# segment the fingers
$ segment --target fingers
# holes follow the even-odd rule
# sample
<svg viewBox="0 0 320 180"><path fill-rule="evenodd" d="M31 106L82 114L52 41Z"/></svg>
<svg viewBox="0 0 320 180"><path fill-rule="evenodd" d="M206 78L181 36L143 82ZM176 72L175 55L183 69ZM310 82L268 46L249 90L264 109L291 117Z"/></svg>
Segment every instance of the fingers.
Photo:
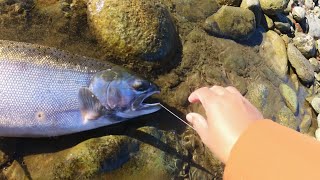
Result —
<svg viewBox="0 0 320 180"><path fill-rule="evenodd" d="M192 93L191 94L188 99L191 103L199 102L199 101L203 104L208 100L214 98L216 96L221 96L226 94L227 93L228 93L226 89L220 86L214 86L210 88L206 87L201 88L196 90Z"/></svg>
<svg viewBox="0 0 320 180"><path fill-rule="evenodd" d="M197 113L191 113L187 114L186 118L191 124L197 132L201 138L205 136L208 132L208 125L206 119L204 117Z"/></svg>

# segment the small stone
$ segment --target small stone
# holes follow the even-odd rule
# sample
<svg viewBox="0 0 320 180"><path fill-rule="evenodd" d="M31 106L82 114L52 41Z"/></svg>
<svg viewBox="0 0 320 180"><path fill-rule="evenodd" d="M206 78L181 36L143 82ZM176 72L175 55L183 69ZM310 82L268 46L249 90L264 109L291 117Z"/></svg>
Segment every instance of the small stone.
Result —
<svg viewBox="0 0 320 180"><path fill-rule="evenodd" d="M29 179L21 166L15 159L12 164L2 172L6 179Z"/></svg>
<svg viewBox="0 0 320 180"><path fill-rule="evenodd" d="M290 0L260 0L260 3L261 7L265 14L269 15L273 15L279 12L285 11L283 10L286 8L289 1Z"/></svg>
<svg viewBox="0 0 320 180"><path fill-rule="evenodd" d="M264 15L266 20L268 29L270 30L274 28L274 24L273 20L266 15Z"/></svg>
<svg viewBox="0 0 320 180"><path fill-rule="evenodd" d="M314 74L315 78L319 83L320 81L320 73L316 73L316 71Z"/></svg>
<svg viewBox="0 0 320 180"><path fill-rule="evenodd" d="M293 43L297 48L306 58L310 58L315 56L316 52L316 47L315 42L313 37L307 34L301 33L296 33L294 38L293 39Z"/></svg>
<svg viewBox="0 0 320 180"><path fill-rule="evenodd" d="M303 20L304 19L305 19L306 12L304 8L303 7L295 6L292 10L292 14L294 19L298 21L298 22Z"/></svg>
<svg viewBox="0 0 320 180"><path fill-rule="evenodd" d="M310 10L314 9L315 5L316 4L312 1L314 0L304 0L304 6L308 9L312 9Z"/></svg>
<svg viewBox="0 0 320 180"><path fill-rule="evenodd" d="M307 14L306 17L308 21L309 26L309 30L308 34L315 38L315 39L319 39L320 37L320 20L315 14L311 13L309 14Z"/></svg>
<svg viewBox="0 0 320 180"><path fill-rule="evenodd" d="M271 30L269 30L264 36L263 41L261 44L260 49L260 53L265 60L268 65L281 79L285 79L287 75L288 69L288 61L286 49L286 46L283 40L278 34Z"/></svg>
<svg viewBox="0 0 320 180"><path fill-rule="evenodd" d="M315 58L310 58L309 61L313 67L314 68L314 72L319 73L320 71L320 62Z"/></svg>
<svg viewBox="0 0 320 180"><path fill-rule="evenodd" d="M312 118L309 114L305 114L307 115L304 115L300 124L299 127L301 133L308 133L310 127L312 122Z"/></svg>
<svg viewBox="0 0 320 180"><path fill-rule="evenodd" d="M299 86L299 81L297 75L293 73L290 75L291 80L293 84L294 88L294 89L297 93L299 89L300 84Z"/></svg>
<svg viewBox="0 0 320 180"><path fill-rule="evenodd" d="M320 112L320 98L318 97L314 97L311 102L311 105L315 111L319 114Z"/></svg>
<svg viewBox="0 0 320 180"><path fill-rule="evenodd" d="M204 25L204 29L210 33L216 35L238 40L247 39L251 37L251 36L254 32L256 28L255 16L253 12L248 9L246 9L238 7L226 6L222 6L218 11L218 12L207 18Z"/></svg>
<svg viewBox="0 0 320 180"><path fill-rule="evenodd" d="M316 47L318 51L319 55L320 53L320 40L319 38L316 42Z"/></svg>
<svg viewBox="0 0 320 180"><path fill-rule="evenodd" d="M315 15L319 18L320 18L320 7L318 6L316 6L313 11Z"/></svg>
<svg viewBox="0 0 320 180"><path fill-rule="evenodd" d="M281 13L277 13L273 20L274 20L275 29L276 27L280 32L284 34L288 34L293 32L293 29L292 24L293 24L290 19Z"/></svg>
<svg viewBox="0 0 320 180"><path fill-rule="evenodd" d="M276 122L282 125L290 128L297 131L299 124L297 119L292 112L287 106L283 106L279 111L277 115Z"/></svg>
<svg viewBox="0 0 320 180"><path fill-rule="evenodd" d="M280 88L280 93L284 99L284 100L286 104L294 114L296 114L298 109L298 104L297 95L295 91L290 87L286 84L281 84L279 88Z"/></svg>
<svg viewBox="0 0 320 180"><path fill-rule="evenodd" d="M314 80L314 72L313 68L311 64L302 54L292 43L288 44L287 52L288 54L288 58L291 64L295 69L298 76L304 83L312 83Z"/></svg>

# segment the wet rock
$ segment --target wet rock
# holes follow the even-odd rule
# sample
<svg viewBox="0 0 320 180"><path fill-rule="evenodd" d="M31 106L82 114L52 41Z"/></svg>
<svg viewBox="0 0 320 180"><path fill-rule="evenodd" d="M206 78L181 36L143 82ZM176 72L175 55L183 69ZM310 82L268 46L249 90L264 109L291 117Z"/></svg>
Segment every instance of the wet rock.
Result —
<svg viewBox="0 0 320 180"><path fill-rule="evenodd" d="M295 6L292 10L292 14L294 19L299 22L299 21L303 21L301 20L305 19L306 13L305 9L303 7Z"/></svg>
<svg viewBox="0 0 320 180"><path fill-rule="evenodd" d="M320 39L319 39L316 41L316 45L318 53L320 54Z"/></svg>
<svg viewBox="0 0 320 180"><path fill-rule="evenodd" d="M293 43L296 47L306 58L310 58L315 56L316 52L316 47L315 42L313 37L307 34L301 33L296 33L294 38L293 39Z"/></svg>
<svg viewBox="0 0 320 180"><path fill-rule="evenodd" d="M220 5L214 0L199 1L197 0L173 0L175 7L176 12L185 19L192 22L196 22L196 21L205 19L206 18L216 12L217 12L220 7Z"/></svg>
<svg viewBox="0 0 320 180"><path fill-rule="evenodd" d="M299 85L300 87L298 78L296 74L292 73L290 76L290 78L292 82L294 89L296 92L299 90Z"/></svg>
<svg viewBox="0 0 320 180"><path fill-rule="evenodd" d="M312 83L314 79L314 70L311 64L302 54L292 43L288 44L287 52L288 54L288 58L291 64L295 69L298 76L304 83Z"/></svg>
<svg viewBox="0 0 320 180"><path fill-rule="evenodd" d="M265 59L267 64L271 66L270 67L281 79L285 79L287 75L288 67L288 61L286 47L284 42L280 36L276 33L273 31L269 30L265 35L262 43L260 47L260 53L264 58Z"/></svg>
<svg viewBox="0 0 320 180"><path fill-rule="evenodd" d="M318 97L314 97L311 102L312 107L319 115L320 111L320 98Z"/></svg>
<svg viewBox="0 0 320 180"><path fill-rule="evenodd" d="M8 157L4 152L0 150L0 167L2 165L8 161Z"/></svg>
<svg viewBox="0 0 320 180"><path fill-rule="evenodd" d="M281 12L286 8L289 1L290 0L260 0L260 3L261 7L265 14L269 15L273 15L279 12Z"/></svg>
<svg viewBox="0 0 320 180"><path fill-rule="evenodd" d="M287 17L281 13L277 13L274 17L273 15L274 24L276 29L278 29L281 33L286 34L292 33L293 29L291 20Z"/></svg>
<svg viewBox="0 0 320 180"><path fill-rule="evenodd" d="M319 73L320 71L320 62L315 58L310 58L309 61L313 67L314 68L314 72Z"/></svg>
<svg viewBox="0 0 320 180"><path fill-rule="evenodd" d="M308 133L310 127L312 123L312 119L311 115L307 114L305 115L304 115L301 122L299 126L299 131L302 133Z"/></svg>
<svg viewBox="0 0 320 180"><path fill-rule="evenodd" d="M10 179L14 180L16 179L27 180L29 179L21 166L17 161L13 161L13 163L8 167L4 169L2 173L5 178L6 179Z"/></svg>
<svg viewBox="0 0 320 180"><path fill-rule="evenodd" d="M218 12L207 18L204 25L204 29L210 33L214 34L215 35L229 38L237 40L246 39L247 39L252 35L256 28L256 26L255 17L253 12L247 9L245 9L238 7L224 6L220 8Z"/></svg>
<svg viewBox="0 0 320 180"><path fill-rule="evenodd" d="M299 125L299 122L292 112L288 107L284 106L283 106L278 113L277 116L276 122L277 122L282 125L290 128L294 130L297 130Z"/></svg>
<svg viewBox="0 0 320 180"><path fill-rule="evenodd" d="M289 86L286 84L281 84L279 88L280 90L280 92L282 96L283 97L286 104L293 113L296 114L298 109L298 101L296 92Z"/></svg>
<svg viewBox="0 0 320 180"><path fill-rule="evenodd" d="M241 0L215 0L221 5L235 6L239 6L241 2Z"/></svg>
<svg viewBox="0 0 320 180"><path fill-rule="evenodd" d="M138 58L149 61L159 61L168 60L168 59L176 49L176 35L175 28L168 11L165 7L152 1L145 1L135 0L131 1L121 0L88 0L88 19L90 26L101 44L104 48L108 56L115 56L119 58Z"/></svg>
<svg viewBox="0 0 320 180"><path fill-rule="evenodd" d="M320 38L320 20L315 14L311 13L309 14L307 14L306 17L308 21L309 26L309 30L308 34L315 38L316 39Z"/></svg>
<svg viewBox="0 0 320 180"><path fill-rule="evenodd" d="M264 107L267 106L268 99L269 93L270 95L270 90L268 86L262 83L259 84L252 85L254 84L249 85L248 90L248 92L246 96L250 101L253 104L261 111L266 108Z"/></svg>

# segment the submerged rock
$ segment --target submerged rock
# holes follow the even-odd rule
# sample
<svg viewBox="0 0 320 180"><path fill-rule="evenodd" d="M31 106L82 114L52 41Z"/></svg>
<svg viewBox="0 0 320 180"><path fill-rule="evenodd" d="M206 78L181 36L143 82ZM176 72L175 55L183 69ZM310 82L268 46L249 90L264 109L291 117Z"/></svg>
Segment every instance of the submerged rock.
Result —
<svg viewBox="0 0 320 180"><path fill-rule="evenodd" d="M293 113L296 114L298 109L298 101L296 92L290 87L286 84L281 84L279 88L280 88L280 92L282 96L283 97L286 104Z"/></svg>
<svg viewBox="0 0 320 180"><path fill-rule="evenodd" d="M267 64L271 66L270 67L281 79L285 79L287 75L288 67L288 61L286 47L285 43L279 35L273 31L269 30L265 35L262 43L260 47L260 53L264 58L265 59Z"/></svg>
<svg viewBox="0 0 320 180"><path fill-rule="evenodd" d="M293 39L293 43L296 47L306 58L310 58L315 56L316 52L316 47L315 42L313 37L307 34L301 33L296 33L294 38Z"/></svg>
<svg viewBox="0 0 320 180"><path fill-rule="evenodd" d="M298 119L294 116L293 112L286 106L283 106L279 111L277 114L277 118L276 122L277 122L282 125L290 128L294 130L296 130L298 129L299 123Z"/></svg>
<svg viewBox="0 0 320 180"><path fill-rule="evenodd" d="M218 12L207 18L204 25L204 29L210 33L215 34L213 35L221 36L237 40L247 39L252 35L256 28L256 25L254 13L248 9L244 9L239 7L224 6L220 8Z"/></svg>
<svg viewBox="0 0 320 180"><path fill-rule="evenodd" d="M269 15L273 15L279 12L281 12L286 8L289 1L290 0L260 0L260 3L261 7L265 14Z"/></svg>
<svg viewBox="0 0 320 180"><path fill-rule="evenodd" d="M298 76L304 83L312 83L314 80L314 70L311 64L294 45L290 43L287 48L288 58L291 64L295 69Z"/></svg>
<svg viewBox="0 0 320 180"><path fill-rule="evenodd" d="M176 34L175 27L166 8L152 1L147 1L135 0L131 1L121 0L88 0L88 19L91 27L97 38L106 51L108 56L115 56L119 58L138 58L149 61L159 61L168 60L168 59L176 49Z"/></svg>

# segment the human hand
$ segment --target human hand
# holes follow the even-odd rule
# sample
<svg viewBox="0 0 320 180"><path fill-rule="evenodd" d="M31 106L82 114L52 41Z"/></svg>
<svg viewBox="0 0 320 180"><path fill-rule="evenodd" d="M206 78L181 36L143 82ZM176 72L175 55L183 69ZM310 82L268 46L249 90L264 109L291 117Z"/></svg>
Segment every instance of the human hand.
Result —
<svg viewBox="0 0 320 180"><path fill-rule="evenodd" d="M188 99L192 103L200 102L203 106L206 112L207 119L197 113L191 113L187 114L186 119L191 123L203 142L222 162L226 163L232 148L240 136L248 127L252 123L257 120L263 119L263 115L245 98L241 94L238 90L233 87L228 87L214 86L210 88L206 87L198 89L191 94Z"/></svg>

